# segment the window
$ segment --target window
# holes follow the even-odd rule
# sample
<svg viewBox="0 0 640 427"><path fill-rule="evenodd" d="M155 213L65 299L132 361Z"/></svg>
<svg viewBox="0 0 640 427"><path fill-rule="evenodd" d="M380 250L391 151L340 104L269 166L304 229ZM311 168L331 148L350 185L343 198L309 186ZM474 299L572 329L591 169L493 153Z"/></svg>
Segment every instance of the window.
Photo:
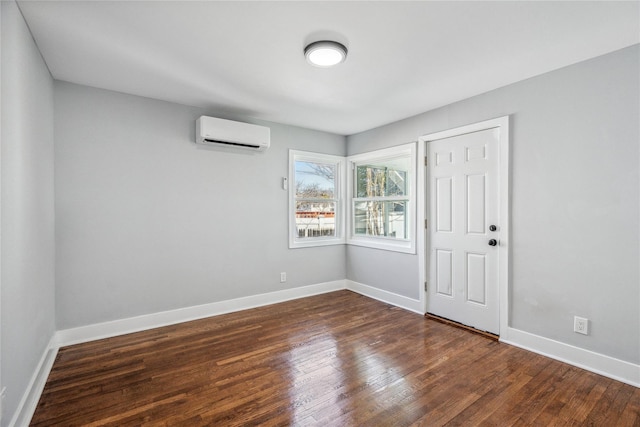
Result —
<svg viewBox="0 0 640 427"><path fill-rule="evenodd" d="M289 194L290 198L289 243L290 248L318 246L344 243L343 221L344 204L341 198L343 193L341 180L344 175L344 167L345 161L344 157L290 150Z"/></svg>
<svg viewBox="0 0 640 427"><path fill-rule="evenodd" d="M350 205L349 210L349 230L347 243L357 245L411 253L415 253L415 174L416 148L414 143L349 157L351 169L349 188Z"/></svg>

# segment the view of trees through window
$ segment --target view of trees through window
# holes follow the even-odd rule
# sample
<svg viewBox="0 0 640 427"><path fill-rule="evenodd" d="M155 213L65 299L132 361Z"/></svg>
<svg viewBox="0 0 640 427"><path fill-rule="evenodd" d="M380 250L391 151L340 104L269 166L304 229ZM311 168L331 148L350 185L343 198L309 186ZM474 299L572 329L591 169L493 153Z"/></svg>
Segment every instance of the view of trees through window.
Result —
<svg viewBox="0 0 640 427"><path fill-rule="evenodd" d="M329 236L336 236L336 211L337 205L336 182L336 164L321 163L308 161L295 161L295 203L296 207L295 216L297 234L299 238Z"/></svg>
<svg viewBox="0 0 640 427"><path fill-rule="evenodd" d="M289 248L295 248L347 244L412 253L415 246L415 220L412 213L415 209L414 190L415 180L416 146L412 143L345 157L304 151L289 150Z"/></svg>
<svg viewBox="0 0 640 427"><path fill-rule="evenodd" d="M354 230L356 235L377 236L389 237L401 239L408 239L408 233L406 215L408 198L407 177L409 168L407 157L381 163L357 165L355 169L355 178L356 196L353 201L354 217Z"/></svg>

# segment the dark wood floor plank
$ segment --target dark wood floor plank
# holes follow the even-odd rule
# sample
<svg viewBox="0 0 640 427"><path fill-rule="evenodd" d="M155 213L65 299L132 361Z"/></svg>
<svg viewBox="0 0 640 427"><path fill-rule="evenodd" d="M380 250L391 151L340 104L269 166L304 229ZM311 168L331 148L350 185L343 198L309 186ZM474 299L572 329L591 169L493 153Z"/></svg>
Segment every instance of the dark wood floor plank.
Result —
<svg viewBox="0 0 640 427"><path fill-rule="evenodd" d="M623 412L620 414L620 418L619 425L627 425L636 427L640 426L640 389L636 387L633 392L628 401Z"/></svg>
<svg viewBox="0 0 640 427"><path fill-rule="evenodd" d="M35 426L196 426L213 425L236 426L256 425L277 426L406 426L547 425L640 426L640 394L639 389L487 338L347 291L342 291L63 348L59 352L31 423Z"/></svg>

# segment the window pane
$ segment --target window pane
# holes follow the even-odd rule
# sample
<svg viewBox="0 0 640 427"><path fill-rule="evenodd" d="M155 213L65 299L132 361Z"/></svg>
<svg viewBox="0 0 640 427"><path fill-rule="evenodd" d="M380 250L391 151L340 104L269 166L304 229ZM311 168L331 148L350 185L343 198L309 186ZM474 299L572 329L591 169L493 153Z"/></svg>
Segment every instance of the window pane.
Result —
<svg viewBox="0 0 640 427"><path fill-rule="evenodd" d="M336 236L335 225L335 220L336 202L296 201L296 227L298 238L328 236Z"/></svg>
<svg viewBox="0 0 640 427"><path fill-rule="evenodd" d="M296 198L312 198L333 199L335 196L335 186L336 164L332 164L302 161L295 161L295 182Z"/></svg>
<svg viewBox="0 0 640 427"><path fill-rule="evenodd" d="M406 201L386 201L382 202L366 201L354 202L354 229L356 235L390 237L400 239L408 239L408 231L406 213Z"/></svg>
<svg viewBox="0 0 640 427"><path fill-rule="evenodd" d="M403 158L393 159L374 164L361 165L357 165L356 176L357 197L373 197L396 196L402 196L407 194L407 179L410 159L405 157Z"/></svg>

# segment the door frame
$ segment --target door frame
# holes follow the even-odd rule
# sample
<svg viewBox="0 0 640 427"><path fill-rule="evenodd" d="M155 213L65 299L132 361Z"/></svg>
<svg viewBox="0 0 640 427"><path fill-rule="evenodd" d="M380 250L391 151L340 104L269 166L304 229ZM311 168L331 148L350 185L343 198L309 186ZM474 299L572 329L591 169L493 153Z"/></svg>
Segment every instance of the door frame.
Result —
<svg viewBox="0 0 640 427"><path fill-rule="evenodd" d="M500 128L499 145L499 187L500 207L499 205L501 237L498 247L498 284L499 336L506 336L510 321L509 317L510 279L510 141L509 115L458 127L421 136L418 140L418 162L422 164L427 152L427 144L431 141L443 139L489 129ZM419 292L422 312L427 313L427 299L426 284L430 277L428 257L431 251L427 226L421 226L422 233L418 233L417 247L420 281ZM418 213L417 218L418 224L424 224L428 217L428 202L431 197L428 193L429 161L423 166L417 168L417 201Z"/></svg>

